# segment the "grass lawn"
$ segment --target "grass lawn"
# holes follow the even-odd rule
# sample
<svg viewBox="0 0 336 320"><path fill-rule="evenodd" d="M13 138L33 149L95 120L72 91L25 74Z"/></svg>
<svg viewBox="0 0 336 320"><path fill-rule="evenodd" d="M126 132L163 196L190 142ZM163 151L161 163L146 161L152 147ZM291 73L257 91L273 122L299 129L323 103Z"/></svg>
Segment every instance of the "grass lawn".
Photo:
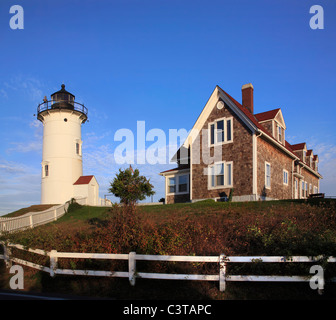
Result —
<svg viewBox="0 0 336 320"><path fill-rule="evenodd" d="M336 256L336 201L324 199L313 199L309 201L281 201L230 203L207 201L193 203L137 207L135 213L116 206L112 208L82 206L74 204L70 207L69 212L57 221L34 229L9 235L9 240L33 248L73 252L126 253L134 251L140 254L177 255L218 255L222 253L229 255L314 255ZM229 282L224 293L219 292L217 282L190 281L178 281L137 279L135 288L130 286L127 279L110 278L57 276L51 279L48 274L25 268L26 290L60 292L78 295L106 296L124 299L306 299L328 299L336 297L336 284L327 284L324 296L320 297L308 284L268 283L239 283ZM148 262L139 262L137 266L141 272L218 274L218 264L199 264ZM298 264L284 264L280 265L270 264L235 264L227 271L232 274L309 274L309 267ZM127 262L91 261L60 259L59 268L66 268L127 271ZM332 264L324 265L326 279L336 276L336 269ZM8 287L8 275L2 267L0 278L0 287ZM35 262L37 257L31 254L30 259ZM36 262L47 265L48 261Z"/></svg>
<svg viewBox="0 0 336 320"><path fill-rule="evenodd" d="M47 205L33 205L29 207L23 208L5 215L1 216L1 218L5 218L16 217L23 215L30 212L37 212L46 210L54 206L53 204Z"/></svg>

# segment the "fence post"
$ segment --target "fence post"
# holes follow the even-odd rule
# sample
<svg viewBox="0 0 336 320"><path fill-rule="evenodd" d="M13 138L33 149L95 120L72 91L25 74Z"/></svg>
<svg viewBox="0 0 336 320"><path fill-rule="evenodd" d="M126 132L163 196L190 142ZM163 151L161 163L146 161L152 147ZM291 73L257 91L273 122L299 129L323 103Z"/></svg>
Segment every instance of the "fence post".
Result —
<svg viewBox="0 0 336 320"><path fill-rule="evenodd" d="M30 228L33 228L33 218L31 214L30 217Z"/></svg>
<svg viewBox="0 0 336 320"><path fill-rule="evenodd" d="M10 260L11 250L7 247L5 243L3 244L4 252L4 259L6 267L6 268L10 268L12 266L12 262Z"/></svg>
<svg viewBox="0 0 336 320"><path fill-rule="evenodd" d="M221 254L220 257L220 264L219 281L219 288L221 292L225 291L226 287L226 269L227 263L226 256L225 254Z"/></svg>
<svg viewBox="0 0 336 320"><path fill-rule="evenodd" d="M55 276L55 271L57 268L57 264L58 260L57 255L57 251L55 250L51 250L49 254L50 258L50 276L53 277Z"/></svg>
<svg viewBox="0 0 336 320"><path fill-rule="evenodd" d="M129 281L132 286L135 286L135 282L136 278L135 277L136 265L136 261L135 256L136 258L136 252L130 252L129 255Z"/></svg>

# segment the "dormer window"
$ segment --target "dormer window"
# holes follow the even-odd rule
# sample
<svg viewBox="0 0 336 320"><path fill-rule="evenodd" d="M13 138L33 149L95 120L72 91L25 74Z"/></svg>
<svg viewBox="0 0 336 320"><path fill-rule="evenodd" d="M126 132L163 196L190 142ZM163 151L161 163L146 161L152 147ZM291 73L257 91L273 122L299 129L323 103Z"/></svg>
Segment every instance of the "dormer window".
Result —
<svg viewBox="0 0 336 320"><path fill-rule="evenodd" d="M282 130L281 126L278 126L278 138L279 142L283 143L282 142Z"/></svg>
<svg viewBox="0 0 336 320"><path fill-rule="evenodd" d="M303 162L306 162L306 152L304 149L303 154Z"/></svg>

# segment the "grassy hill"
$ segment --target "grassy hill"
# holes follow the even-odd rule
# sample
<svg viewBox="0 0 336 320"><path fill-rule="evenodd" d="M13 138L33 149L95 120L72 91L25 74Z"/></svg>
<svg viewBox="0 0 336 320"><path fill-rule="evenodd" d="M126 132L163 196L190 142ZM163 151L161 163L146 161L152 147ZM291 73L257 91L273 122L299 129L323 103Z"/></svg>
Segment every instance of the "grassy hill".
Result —
<svg viewBox="0 0 336 320"><path fill-rule="evenodd" d="M46 210L55 205L51 204L48 204L46 205L33 205L29 207L23 208L20 209L2 216L0 217L4 218L17 217L25 214L31 212L37 212Z"/></svg>
<svg viewBox="0 0 336 320"><path fill-rule="evenodd" d="M336 255L336 202L332 200L322 200L318 199L306 202L298 201L247 202L243 203L219 203L211 201L204 201L196 203L137 207L135 212L116 206L109 208L81 206L76 204L71 205L69 212L56 222L23 232L10 235L10 241L38 249L79 252L124 253L133 251L144 254L175 255L218 255L222 253L229 255L309 255ZM308 284L291 284L229 283L226 293L218 292L218 283L206 282L138 280L136 287L130 287L126 279L107 279L68 277L57 277L53 280L47 275L32 271L27 271L30 277L31 288L41 290L51 290L77 294L106 295L122 298L176 298L247 299L251 298L256 299L301 297L316 298L316 292L310 289ZM208 273L218 273L218 265L193 264L192 266L186 264L150 262L137 265L143 272ZM278 266L272 264L247 266L239 264L231 266L229 272L240 274L309 274L309 267L295 267L285 264ZM87 262L77 260L71 261L63 259L59 263L62 268L93 268L108 270L127 270L127 263L101 261L98 267L96 261ZM328 265L326 276L336 276L336 268ZM329 289L335 294L335 284Z"/></svg>

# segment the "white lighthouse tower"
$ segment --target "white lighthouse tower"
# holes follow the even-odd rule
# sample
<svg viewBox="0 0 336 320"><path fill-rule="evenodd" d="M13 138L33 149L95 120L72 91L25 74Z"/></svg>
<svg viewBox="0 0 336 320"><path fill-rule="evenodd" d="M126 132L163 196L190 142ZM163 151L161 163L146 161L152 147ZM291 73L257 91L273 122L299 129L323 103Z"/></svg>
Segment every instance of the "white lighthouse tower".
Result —
<svg viewBox="0 0 336 320"><path fill-rule="evenodd" d="M75 102L75 96L66 90L63 83L61 90L52 94L50 102L45 98L43 103L38 106L37 113L37 119L43 123L43 139L42 162L41 202L41 204L61 204L75 197L75 188L74 183L83 175L82 154L81 125L86 122L88 114L87 108L83 105Z"/></svg>

